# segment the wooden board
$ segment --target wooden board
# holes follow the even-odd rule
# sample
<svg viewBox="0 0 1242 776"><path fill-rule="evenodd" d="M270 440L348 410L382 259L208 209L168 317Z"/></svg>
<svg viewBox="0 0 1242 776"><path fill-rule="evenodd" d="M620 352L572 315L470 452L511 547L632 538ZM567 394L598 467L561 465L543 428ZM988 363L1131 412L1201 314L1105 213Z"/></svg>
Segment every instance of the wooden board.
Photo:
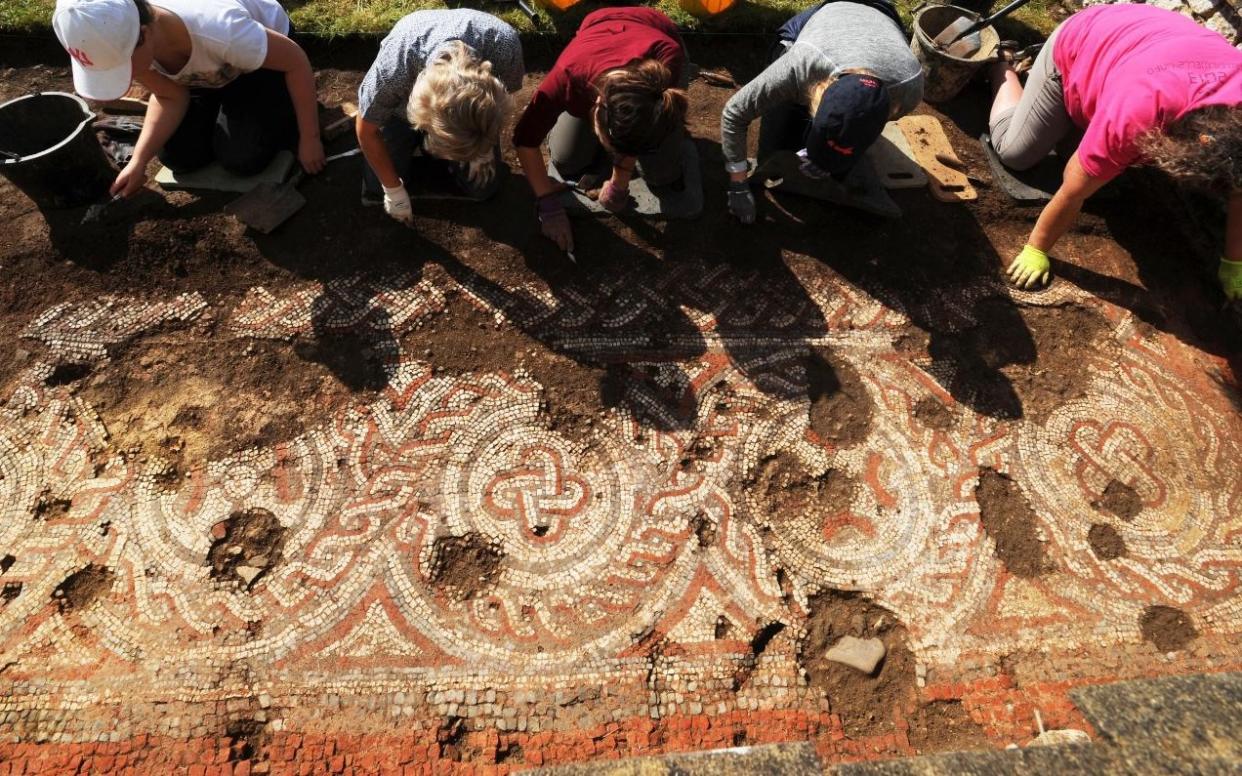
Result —
<svg viewBox="0 0 1242 776"><path fill-rule="evenodd" d="M897 123L888 121L881 136L867 152L866 156L870 159L885 188L892 189L919 188L928 185L928 178L914 156L913 151Z"/></svg>
<svg viewBox="0 0 1242 776"><path fill-rule="evenodd" d="M958 159L939 120L932 116L905 116L897 122L914 152L915 157L928 176L931 193L937 200L949 202L971 201L977 198L977 193L964 172L950 167L937 160L937 155L954 160Z"/></svg>

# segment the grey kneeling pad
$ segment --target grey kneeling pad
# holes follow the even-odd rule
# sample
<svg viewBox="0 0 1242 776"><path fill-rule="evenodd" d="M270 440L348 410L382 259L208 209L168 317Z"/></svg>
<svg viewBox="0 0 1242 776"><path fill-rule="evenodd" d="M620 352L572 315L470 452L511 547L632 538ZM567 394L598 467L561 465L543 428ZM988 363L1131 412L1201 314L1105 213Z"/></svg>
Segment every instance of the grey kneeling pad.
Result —
<svg viewBox="0 0 1242 776"><path fill-rule="evenodd" d="M629 184L630 206L618 215L637 214L642 216L674 220L694 219L703 211L704 197L699 157L694 142L688 138L683 142L682 159L682 180L671 186L651 186L644 180L640 166ZM599 162L573 178L567 179L560 175L554 164L549 164L548 172L551 177L570 186L561 196L570 216L610 215L608 211L598 202L587 196L586 192L601 187L611 174L611 160L604 154Z"/></svg>
<svg viewBox="0 0 1242 776"><path fill-rule="evenodd" d="M749 179L752 186L804 196L858 209L886 218L901 218L902 211L889 195L867 156L863 157L841 183L831 179L816 179L805 176L800 170L800 160L793 151L779 151L754 170Z"/></svg>

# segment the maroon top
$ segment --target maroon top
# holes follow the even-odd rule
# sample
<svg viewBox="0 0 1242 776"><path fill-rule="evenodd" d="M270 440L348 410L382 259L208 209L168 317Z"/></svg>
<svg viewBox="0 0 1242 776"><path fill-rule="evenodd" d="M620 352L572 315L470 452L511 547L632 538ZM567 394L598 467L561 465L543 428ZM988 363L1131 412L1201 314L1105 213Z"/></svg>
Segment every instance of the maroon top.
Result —
<svg viewBox="0 0 1242 776"><path fill-rule="evenodd" d="M535 92L516 125L513 138L517 147L539 147L563 111L580 119L588 116L597 96L593 84L600 75L609 70L623 66L635 59L657 59L672 71L674 84L679 81L687 55L676 27L669 17L656 9L645 7L615 7L596 10L585 17L579 29Z"/></svg>

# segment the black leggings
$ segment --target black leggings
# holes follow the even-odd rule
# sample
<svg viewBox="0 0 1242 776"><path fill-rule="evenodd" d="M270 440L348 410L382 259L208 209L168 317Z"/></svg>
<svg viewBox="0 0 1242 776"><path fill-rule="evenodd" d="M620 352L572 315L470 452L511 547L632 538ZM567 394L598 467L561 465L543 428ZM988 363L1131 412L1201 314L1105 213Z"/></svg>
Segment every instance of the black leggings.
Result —
<svg viewBox="0 0 1242 776"><path fill-rule="evenodd" d="M251 175L262 171L280 150L295 148L298 140L297 121L283 72L261 69L240 76L225 86L217 88L191 88L188 112L159 155L160 162L175 172L189 172L216 161L226 170L237 175Z"/></svg>

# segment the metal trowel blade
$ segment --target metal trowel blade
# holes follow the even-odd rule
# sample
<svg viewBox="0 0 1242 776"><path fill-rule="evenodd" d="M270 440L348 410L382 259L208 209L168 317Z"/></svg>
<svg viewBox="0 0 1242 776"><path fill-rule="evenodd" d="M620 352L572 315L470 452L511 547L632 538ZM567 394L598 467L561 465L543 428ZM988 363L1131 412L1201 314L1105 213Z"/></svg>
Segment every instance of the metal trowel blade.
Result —
<svg viewBox="0 0 1242 776"><path fill-rule="evenodd" d="M962 59L967 59L973 56L979 51L982 46L982 41L979 33L971 33L947 47L946 53L954 57Z"/></svg>

